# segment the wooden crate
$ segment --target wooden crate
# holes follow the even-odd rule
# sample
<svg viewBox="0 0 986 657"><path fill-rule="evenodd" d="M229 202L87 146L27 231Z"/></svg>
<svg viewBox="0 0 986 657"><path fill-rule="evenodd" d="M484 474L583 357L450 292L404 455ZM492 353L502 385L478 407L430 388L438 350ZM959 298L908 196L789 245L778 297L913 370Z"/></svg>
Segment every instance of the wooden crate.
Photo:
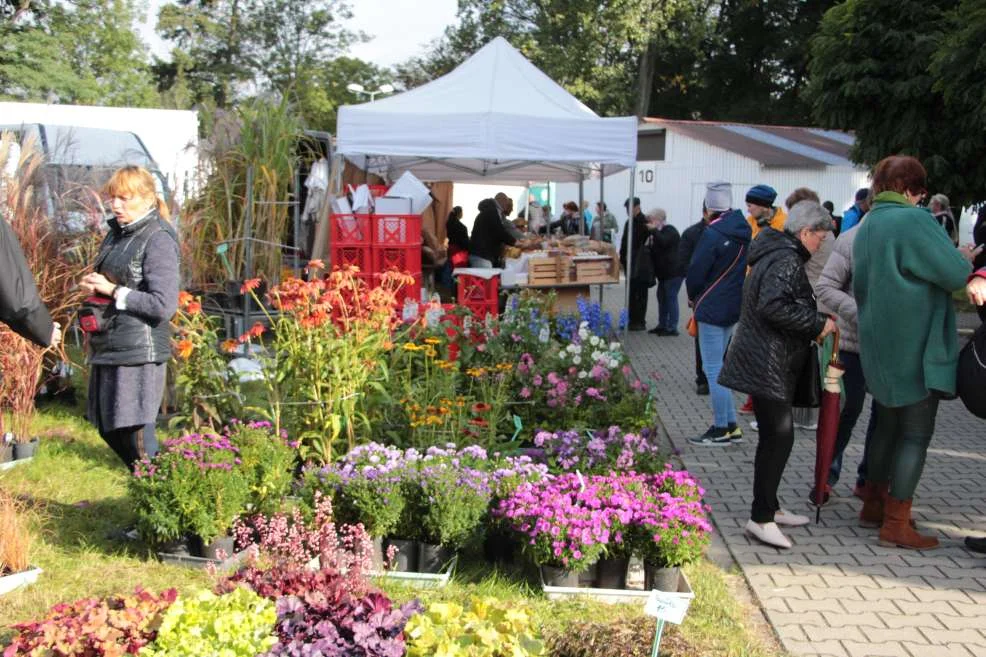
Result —
<svg viewBox="0 0 986 657"><path fill-rule="evenodd" d="M562 280L561 275L562 259L556 256L549 257L540 257L528 259L528 285L547 285L559 283Z"/></svg>
<svg viewBox="0 0 986 657"><path fill-rule="evenodd" d="M597 283L618 282L619 278L619 261L617 256L610 256L609 257L596 259L574 259L575 275L575 281L582 283Z"/></svg>

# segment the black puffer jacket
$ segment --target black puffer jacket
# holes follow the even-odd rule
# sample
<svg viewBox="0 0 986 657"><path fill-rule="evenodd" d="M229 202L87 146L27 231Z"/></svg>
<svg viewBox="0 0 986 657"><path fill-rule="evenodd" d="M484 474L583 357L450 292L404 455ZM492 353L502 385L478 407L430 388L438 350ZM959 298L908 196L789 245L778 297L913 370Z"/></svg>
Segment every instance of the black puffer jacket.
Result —
<svg viewBox="0 0 986 657"><path fill-rule="evenodd" d="M816 310L816 301L803 265L811 255L795 236L766 227L751 245L748 262L751 268L744 285L740 320L726 356L718 382L731 389L776 401L789 402L793 399L797 379L808 355L810 342L824 329L826 316Z"/></svg>

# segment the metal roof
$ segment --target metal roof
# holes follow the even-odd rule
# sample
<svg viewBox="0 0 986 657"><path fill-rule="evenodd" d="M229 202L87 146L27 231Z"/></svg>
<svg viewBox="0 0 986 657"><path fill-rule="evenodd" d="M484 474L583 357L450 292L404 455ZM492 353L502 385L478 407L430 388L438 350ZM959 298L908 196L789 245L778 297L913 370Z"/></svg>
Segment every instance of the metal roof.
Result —
<svg viewBox="0 0 986 657"><path fill-rule="evenodd" d="M773 126L720 122L674 120L659 118L643 118L645 124L654 125L678 132L686 136L757 161L766 168L823 168L828 166L856 167L849 159L849 152L855 140L851 133L806 127Z"/></svg>

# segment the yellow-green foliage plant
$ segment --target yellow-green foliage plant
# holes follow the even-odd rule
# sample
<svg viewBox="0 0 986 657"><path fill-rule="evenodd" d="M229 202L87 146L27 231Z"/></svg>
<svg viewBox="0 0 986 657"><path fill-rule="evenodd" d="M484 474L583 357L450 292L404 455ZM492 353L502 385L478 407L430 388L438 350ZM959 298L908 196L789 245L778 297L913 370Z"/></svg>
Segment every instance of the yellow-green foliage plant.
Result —
<svg viewBox="0 0 986 657"><path fill-rule="evenodd" d="M405 630L408 642L408 657L538 657L546 654L542 641L533 627L529 610L517 601L500 600L492 597L472 597L468 608L456 602L438 602L430 604L425 613L411 617Z"/></svg>

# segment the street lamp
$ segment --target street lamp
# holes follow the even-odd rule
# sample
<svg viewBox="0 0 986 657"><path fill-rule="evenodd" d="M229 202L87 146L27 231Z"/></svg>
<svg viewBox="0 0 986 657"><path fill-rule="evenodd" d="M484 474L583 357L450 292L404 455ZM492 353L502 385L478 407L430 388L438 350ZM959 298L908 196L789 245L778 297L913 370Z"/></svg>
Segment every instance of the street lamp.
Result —
<svg viewBox="0 0 986 657"><path fill-rule="evenodd" d="M384 84L374 91L368 91L361 85L357 83L351 83L346 86L348 91L358 94L368 95L370 99L370 103L374 101L376 95L393 93L395 89L391 84Z"/></svg>

